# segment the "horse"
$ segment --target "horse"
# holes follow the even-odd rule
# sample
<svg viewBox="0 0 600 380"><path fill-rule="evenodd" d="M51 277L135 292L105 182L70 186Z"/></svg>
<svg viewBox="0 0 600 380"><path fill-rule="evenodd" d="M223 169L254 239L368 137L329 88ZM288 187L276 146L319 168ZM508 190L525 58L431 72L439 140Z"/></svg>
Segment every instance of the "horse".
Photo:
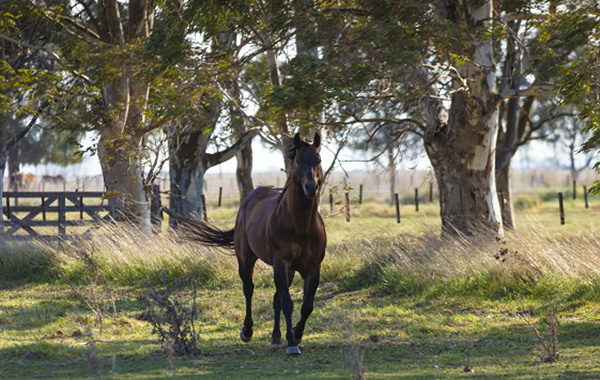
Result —
<svg viewBox="0 0 600 380"><path fill-rule="evenodd" d="M38 183L37 178L34 174L30 173L24 173L22 179L23 177L23 184L25 188L33 188Z"/></svg>
<svg viewBox="0 0 600 380"><path fill-rule="evenodd" d="M43 182L54 184L63 183L65 182L65 178L61 175L43 175L42 179L42 183Z"/></svg>
<svg viewBox="0 0 600 380"><path fill-rule="evenodd" d="M253 280L253 272L256 261L260 260L273 267L276 291L273 299L274 325L271 337L271 348L276 349L283 348L281 337L280 322L281 310L284 314L286 325L287 355L299 355L301 352L298 346L302 340L307 320L313 311L315 295L319 284L321 264L325 256L326 244L326 232L324 222L318 211L320 192L323 176L319 151L320 135L316 132L312 144L305 142L297 133L293 140L294 145L288 156L292 163L285 186L281 189L269 187L257 187L243 201L237 214L235 226L232 230L222 230L198 221L189 226L188 230L195 240L211 246L234 248L246 303L246 314L239 335L242 342L249 342L253 336L252 299L254 287ZM299 272L304 281L304 292L300 321L292 328L293 303L289 291L295 272Z"/></svg>

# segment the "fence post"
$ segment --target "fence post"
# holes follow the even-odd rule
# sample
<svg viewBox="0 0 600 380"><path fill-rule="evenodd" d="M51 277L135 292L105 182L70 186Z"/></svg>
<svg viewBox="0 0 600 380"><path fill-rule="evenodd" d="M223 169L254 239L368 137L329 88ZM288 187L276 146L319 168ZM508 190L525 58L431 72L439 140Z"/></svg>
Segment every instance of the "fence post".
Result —
<svg viewBox="0 0 600 380"><path fill-rule="evenodd" d="M83 196L80 196L80 200L79 198L80 204L80 218L82 221L83 217L83 208L84 210Z"/></svg>
<svg viewBox="0 0 600 380"><path fill-rule="evenodd" d="M360 184L359 187L359 202L358 202L360 206L362 204L363 192L363 184Z"/></svg>
<svg viewBox="0 0 600 380"><path fill-rule="evenodd" d="M398 225L401 221L400 211L399 202L399 198L398 193L395 193L394 196L396 212L396 217Z"/></svg>
<svg viewBox="0 0 600 380"><path fill-rule="evenodd" d="M559 203L560 219L561 225L564 225L565 223L565 217L563 201L563 194L564 193L560 192L558 194Z"/></svg>
<svg viewBox="0 0 600 380"><path fill-rule="evenodd" d="M350 222L350 205L349 196L349 192L345 192L346 211L346 218L347 222Z"/></svg>
<svg viewBox="0 0 600 380"><path fill-rule="evenodd" d="M64 194L59 194L58 201L59 201L58 214L58 232L59 236L65 236L66 234L65 222L66 220L65 208L66 202L65 194L63 193Z"/></svg>
<svg viewBox="0 0 600 380"><path fill-rule="evenodd" d="M161 194L161 190L160 185L157 184L153 185L151 199L151 224L156 227L152 229L154 233L158 233L161 231L162 221L161 212L162 214Z"/></svg>
<svg viewBox="0 0 600 380"><path fill-rule="evenodd" d="M329 195L330 211L331 214L333 212L334 204L333 199L333 195L330 191Z"/></svg>
<svg viewBox="0 0 600 380"><path fill-rule="evenodd" d="M429 203L433 203L433 184L434 183L430 182L429 187Z"/></svg>
<svg viewBox="0 0 600 380"><path fill-rule="evenodd" d="M585 208L588 209L589 207L588 201L588 197L587 186L584 185L583 188L584 196Z"/></svg>
<svg viewBox="0 0 600 380"><path fill-rule="evenodd" d="M46 221L46 211L45 198L43 195L41 198L42 213L43 217L43 221Z"/></svg>
<svg viewBox="0 0 600 380"><path fill-rule="evenodd" d="M222 203L222 191L223 189L221 185L219 188L218 205L218 207L221 207Z"/></svg>
<svg viewBox="0 0 600 380"><path fill-rule="evenodd" d="M202 206L203 216L204 221L206 221L208 220L207 215L206 198L204 194L202 194L201 197Z"/></svg>
<svg viewBox="0 0 600 380"><path fill-rule="evenodd" d="M419 203L418 188L415 188L415 209L417 213L419 210Z"/></svg>

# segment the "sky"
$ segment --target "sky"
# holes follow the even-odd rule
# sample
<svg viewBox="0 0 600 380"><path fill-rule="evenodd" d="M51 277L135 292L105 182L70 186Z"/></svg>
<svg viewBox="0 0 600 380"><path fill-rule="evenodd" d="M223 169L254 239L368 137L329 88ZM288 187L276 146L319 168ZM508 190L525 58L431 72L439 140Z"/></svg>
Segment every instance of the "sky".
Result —
<svg viewBox="0 0 600 380"><path fill-rule="evenodd" d="M534 141L530 145L519 149L513 161L513 169L521 169L538 168L556 166L559 156L565 166L568 162L568 156L558 154L546 143ZM56 165L41 165L36 167L26 164L21 171L25 173L32 173L36 175L55 175L59 174L70 177L81 177L98 176L102 175L98 157L88 155L81 164L72 165L68 167L63 167ZM283 166L282 155L277 151L272 151L264 146L259 139L255 138L252 143L254 155L254 163L253 172L257 173L274 172L280 171ZM343 168L347 171L366 171L373 168L374 163L362 162L348 162L354 160L367 160L370 156L362 152L354 151L346 148L339 157L343 162ZM427 155L423 154L416 160L400 162L401 169L408 170L414 169L421 170L427 170L431 168ZM232 159L210 170L206 173L234 173L236 169L236 160ZM333 159L333 155L327 148L321 148L323 167L328 167ZM92 144L94 139L86 139L87 144ZM169 169L165 166L164 170Z"/></svg>

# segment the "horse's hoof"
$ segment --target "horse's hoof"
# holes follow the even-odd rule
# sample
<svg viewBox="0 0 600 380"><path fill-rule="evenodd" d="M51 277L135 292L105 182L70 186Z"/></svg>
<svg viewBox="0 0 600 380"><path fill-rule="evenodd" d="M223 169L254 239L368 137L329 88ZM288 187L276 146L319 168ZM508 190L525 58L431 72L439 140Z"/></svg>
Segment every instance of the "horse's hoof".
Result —
<svg viewBox="0 0 600 380"><path fill-rule="evenodd" d="M241 338L242 342L247 343L251 341L252 337L248 337L244 335L243 328L240 331L240 340Z"/></svg>
<svg viewBox="0 0 600 380"><path fill-rule="evenodd" d="M283 348L283 344L279 342L280 343L275 342L273 343L271 343L271 349L276 350Z"/></svg>
<svg viewBox="0 0 600 380"><path fill-rule="evenodd" d="M288 346L286 350L286 354L289 355L299 355L301 354L300 349L296 346Z"/></svg>

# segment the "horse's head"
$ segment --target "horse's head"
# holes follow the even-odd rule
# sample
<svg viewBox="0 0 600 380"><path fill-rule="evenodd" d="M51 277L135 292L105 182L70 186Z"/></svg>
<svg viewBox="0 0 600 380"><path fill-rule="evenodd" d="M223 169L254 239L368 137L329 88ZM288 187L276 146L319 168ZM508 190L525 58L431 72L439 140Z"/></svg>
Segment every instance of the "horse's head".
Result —
<svg viewBox="0 0 600 380"><path fill-rule="evenodd" d="M301 139L298 133L294 136L294 147L290 152L289 158L293 161L291 172L291 180L299 187L303 190L305 196L310 199L315 197L322 180L323 174L321 164L321 159L318 150L320 143L320 135L316 132L312 144L307 143Z"/></svg>

